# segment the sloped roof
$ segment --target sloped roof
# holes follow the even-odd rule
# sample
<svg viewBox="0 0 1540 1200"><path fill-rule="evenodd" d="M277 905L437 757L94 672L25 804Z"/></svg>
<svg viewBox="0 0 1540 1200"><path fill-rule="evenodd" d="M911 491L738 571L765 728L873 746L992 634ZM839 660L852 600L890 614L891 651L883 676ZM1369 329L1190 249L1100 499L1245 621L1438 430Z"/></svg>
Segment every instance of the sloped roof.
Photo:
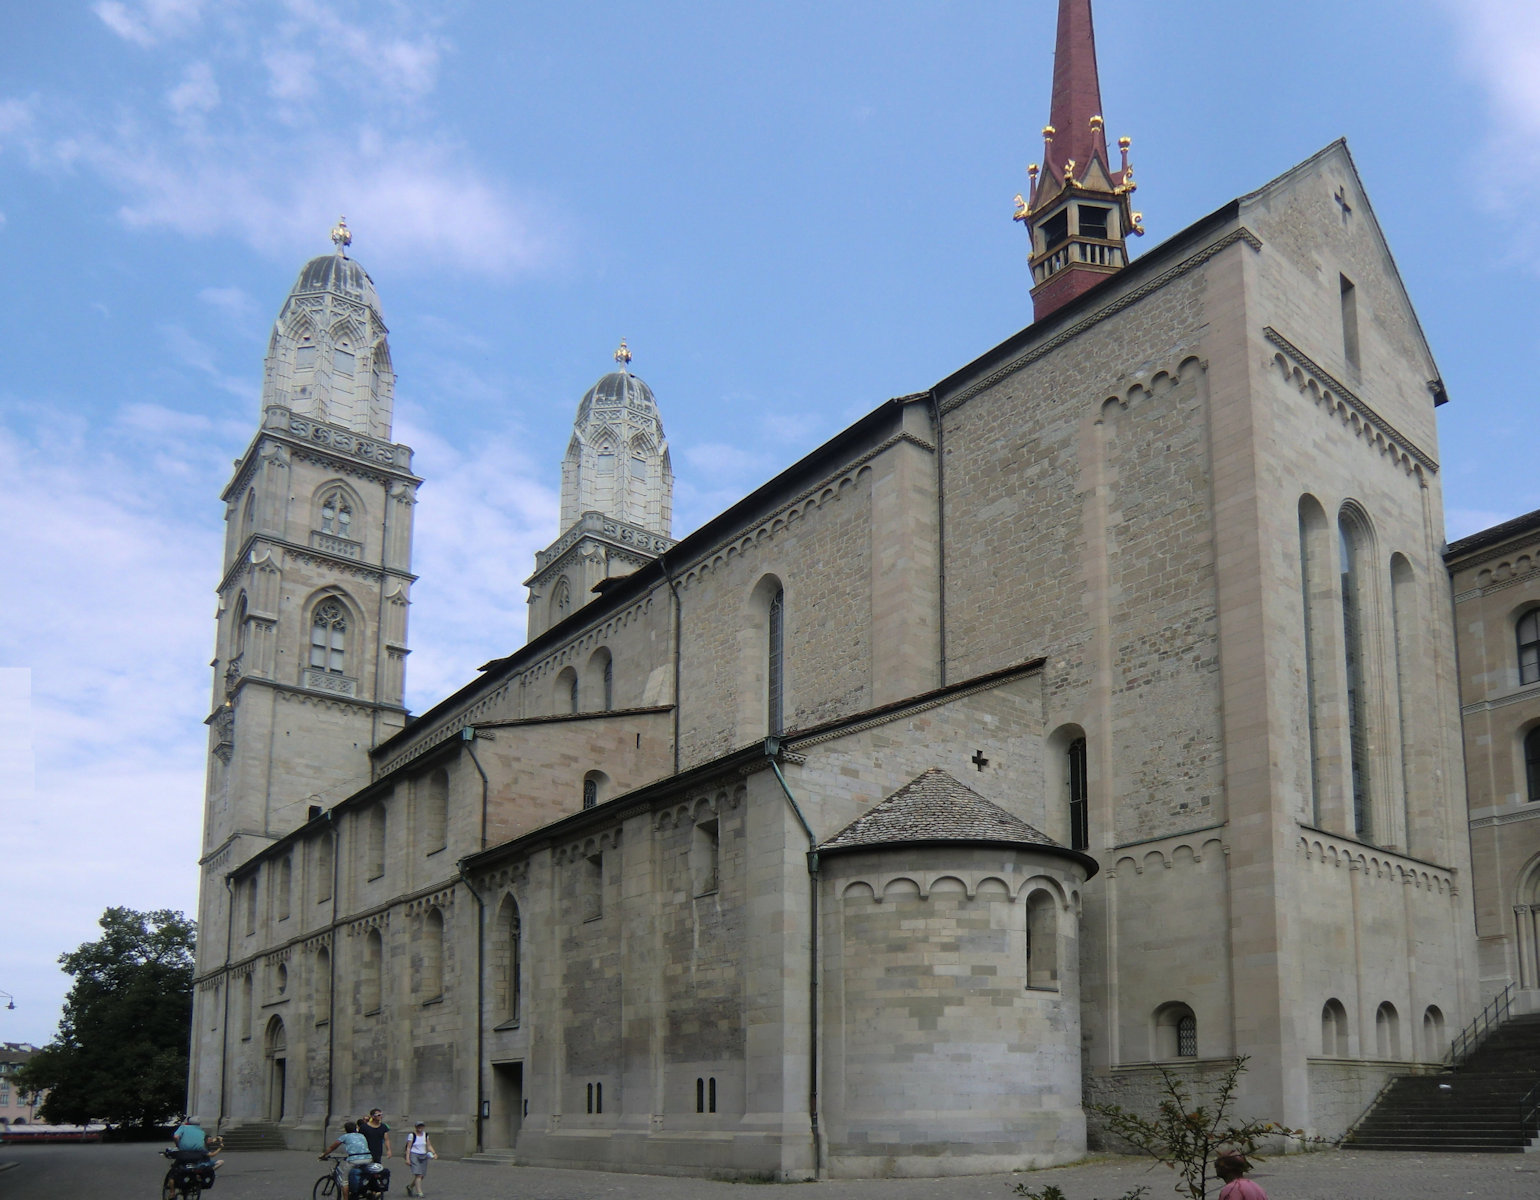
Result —
<svg viewBox="0 0 1540 1200"><path fill-rule="evenodd" d="M950 842L1028 846L1043 849L1084 862L1093 874L1097 868L1094 860L1078 851L1071 850L969 788L939 768L932 768L889 796L819 846L819 853L894 845Z"/></svg>

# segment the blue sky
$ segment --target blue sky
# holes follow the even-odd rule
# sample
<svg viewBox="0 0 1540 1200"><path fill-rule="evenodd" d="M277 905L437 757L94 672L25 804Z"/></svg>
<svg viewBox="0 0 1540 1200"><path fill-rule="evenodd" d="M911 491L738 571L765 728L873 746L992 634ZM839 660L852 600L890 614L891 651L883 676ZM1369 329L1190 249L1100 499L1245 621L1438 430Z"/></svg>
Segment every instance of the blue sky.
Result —
<svg viewBox="0 0 1540 1200"><path fill-rule="evenodd" d="M344 213L382 298L398 375L397 439L413 444L425 486L418 511L409 703L420 709L523 640L524 589L534 550L556 536L558 466L577 401L624 335L661 406L676 469L676 535L692 528L886 397L924 389L1030 321L1024 234L1009 218L1047 117L1054 2L536 4L459 0L112 0L0 6L0 467L5 483L0 552L0 759L12 917L0 942L0 985L19 1007L0 1011L0 1040L48 1040L66 982L53 960L87 938L107 904L194 909L222 483L254 430L265 338L297 271ZM1540 337L1540 12L1530 0L1300 0L1242 6L1221 0L1097 0L1096 16L1108 134L1130 136L1150 245L1347 135L1452 397L1439 419L1449 537L1540 507L1530 366Z"/></svg>

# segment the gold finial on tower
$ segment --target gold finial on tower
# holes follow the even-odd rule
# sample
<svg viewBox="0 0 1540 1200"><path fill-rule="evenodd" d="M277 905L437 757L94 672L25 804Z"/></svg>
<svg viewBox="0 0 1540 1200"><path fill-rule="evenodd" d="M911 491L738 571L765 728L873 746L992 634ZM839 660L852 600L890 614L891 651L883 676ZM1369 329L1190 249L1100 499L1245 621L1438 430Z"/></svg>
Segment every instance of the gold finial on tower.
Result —
<svg viewBox="0 0 1540 1200"><path fill-rule="evenodd" d="M627 345L626 340L622 338L618 349L614 352L613 357L616 362L621 364L623 370L632 360L633 356Z"/></svg>
<svg viewBox="0 0 1540 1200"><path fill-rule="evenodd" d="M350 230L348 229L345 216L340 216L338 223L331 231L330 238L336 248L336 252L340 255L344 254L347 247L351 245L352 237Z"/></svg>
<svg viewBox="0 0 1540 1200"><path fill-rule="evenodd" d="M1030 215L1028 203L1019 192L1014 198L1015 207L1013 220L1022 221L1028 220Z"/></svg>
<svg viewBox="0 0 1540 1200"><path fill-rule="evenodd" d="M1102 116L1098 114L1090 117L1089 122L1090 126L1093 131L1099 131L1103 129L1104 125L1104 121Z"/></svg>

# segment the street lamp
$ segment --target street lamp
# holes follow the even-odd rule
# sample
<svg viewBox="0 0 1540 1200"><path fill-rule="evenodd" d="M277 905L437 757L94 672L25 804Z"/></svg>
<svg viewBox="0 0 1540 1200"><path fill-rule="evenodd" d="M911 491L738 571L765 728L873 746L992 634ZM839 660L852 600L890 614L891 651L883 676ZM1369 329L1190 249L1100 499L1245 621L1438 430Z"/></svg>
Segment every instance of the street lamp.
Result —
<svg viewBox="0 0 1540 1200"><path fill-rule="evenodd" d="M0 989L0 996L4 996L8 1001L5 1007L9 1010L15 1010L16 1007L13 995Z"/></svg>

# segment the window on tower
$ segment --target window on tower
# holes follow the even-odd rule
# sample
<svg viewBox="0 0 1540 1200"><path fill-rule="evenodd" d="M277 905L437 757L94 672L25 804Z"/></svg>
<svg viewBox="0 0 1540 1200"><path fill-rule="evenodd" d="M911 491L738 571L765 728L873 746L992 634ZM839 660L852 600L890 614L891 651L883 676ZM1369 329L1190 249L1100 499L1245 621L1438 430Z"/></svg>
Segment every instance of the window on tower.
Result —
<svg viewBox="0 0 1540 1200"><path fill-rule="evenodd" d="M1043 232L1045 251L1050 250L1068 239L1068 209L1060 211L1044 221L1041 227Z"/></svg>
<svg viewBox="0 0 1540 1200"><path fill-rule="evenodd" d="M1517 623L1517 644L1520 684L1540 683L1540 607L1527 612Z"/></svg>
<svg viewBox="0 0 1540 1200"><path fill-rule="evenodd" d="M1109 235L1109 209L1091 205L1079 205L1078 210L1079 231L1081 236L1106 240Z"/></svg>
<svg viewBox="0 0 1540 1200"><path fill-rule="evenodd" d="M311 636L310 667L339 675L344 672L347 625L347 614L341 603L333 599L325 601L317 607L312 623Z"/></svg>
<svg viewBox="0 0 1540 1200"><path fill-rule="evenodd" d="M303 370L313 369L316 362L317 349L308 334L295 349L295 363L296 369Z"/></svg>
<svg viewBox="0 0 1540 1200"><path fill-rule="evenodd" d="M339 490L329 493L322 501L320 512L320 527L322 532L345 538L351 537L352 510L350 502L346 494Z"/></svg>

